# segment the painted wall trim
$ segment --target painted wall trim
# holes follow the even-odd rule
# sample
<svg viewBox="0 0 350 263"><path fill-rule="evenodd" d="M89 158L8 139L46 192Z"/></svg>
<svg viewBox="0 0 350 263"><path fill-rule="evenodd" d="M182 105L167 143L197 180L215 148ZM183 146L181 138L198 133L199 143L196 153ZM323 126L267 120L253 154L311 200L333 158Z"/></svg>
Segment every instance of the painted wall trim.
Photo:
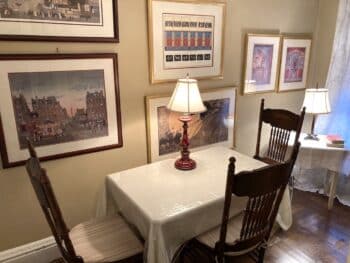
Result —
<svg viewBox="0 0 350 263"><path fill-rule="evenodd" d="M48 263L51 261L60 257L60 254L53 237L50 237L37 241L21 246L11 249L0 252L0 262L3 263Z"/></svg>

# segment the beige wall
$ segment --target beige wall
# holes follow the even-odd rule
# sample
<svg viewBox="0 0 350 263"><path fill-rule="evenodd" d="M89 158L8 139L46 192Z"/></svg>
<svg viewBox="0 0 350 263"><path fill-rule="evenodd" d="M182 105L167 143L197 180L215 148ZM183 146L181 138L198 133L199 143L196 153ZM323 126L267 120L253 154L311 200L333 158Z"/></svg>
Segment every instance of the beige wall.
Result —
<svg viewBox="0 0 350 263"><path fill-rule="evenodd" d="M146 144L144 100L145 95L171 92L175 84L150 85L148 75L147 15L146 0L119 0L120 44L77 44L0 42L0 53L54 53L58 47L60 53L95 52L117 52L119 56L119 65L124 144L123 148L58 160L44 163L52 180L60 204L67 222L71 226L93 216L99 189L102 187L104 177L109 173L137 166L146 163ZM200 81L201 88L211 88L236 85L240 82L242 67L242 47L244 31L261 31L299 33L311 33L315 31L318 11L318 0L228 0L224 69L224 79L217 81ZM0 251L9 248L39 239L50 235L48 227L40 210L23 167L0 171ZM242 152L252 154L254 150L259 102L262 97L266 98L267 105L273 107L283 107L295 111L299 111L303 97L303 92L292 92L281 94L274 94L239 96L237 103L237 148ZM325 35L323 40L329 42L329 36ZM321 63L327 63L327 58ZM323 70L328 66L322 65Z"/></svg>
<svg viewBox="0 0 350 263"><path fill-rule="evenodd" d="M310 75L313 81L313 85L319 84L320 87L324 87L327 77L329 65L331 57L334 35L335 31L338 6L339 0L319 0L319 14L316 28L314 52L315 62L313 66L314 74Z"/></svg>

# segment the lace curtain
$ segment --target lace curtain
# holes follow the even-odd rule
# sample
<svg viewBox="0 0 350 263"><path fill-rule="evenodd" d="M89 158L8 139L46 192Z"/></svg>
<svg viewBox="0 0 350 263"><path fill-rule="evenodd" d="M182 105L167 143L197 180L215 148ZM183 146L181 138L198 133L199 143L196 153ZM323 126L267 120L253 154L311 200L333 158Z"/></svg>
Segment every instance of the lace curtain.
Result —
<svg viewBox="0 0 350 263"><path fill-rule="evenodd" d="M340 134L345 138L347 146L350 148L350 0L340 0L338 14L337 25L333 47L333 52L327 80L325 87L329 90L332 109L332 113L328 115L319 116L315 128L317 133L322 134Z"/></svg>
<svg viewBox="0 0 350 263"><path fill-rule="evenodd" d="M335 37L333 45L333 52L325 88L329 89L332 111L331 115L319 116L316 125L316 132L320 134L339 134L345 139L346 147L350 149L350 0L340 0L339 3L337 23ZM350 174L350 156L349 154L343 165L343 173Z"/></svg>

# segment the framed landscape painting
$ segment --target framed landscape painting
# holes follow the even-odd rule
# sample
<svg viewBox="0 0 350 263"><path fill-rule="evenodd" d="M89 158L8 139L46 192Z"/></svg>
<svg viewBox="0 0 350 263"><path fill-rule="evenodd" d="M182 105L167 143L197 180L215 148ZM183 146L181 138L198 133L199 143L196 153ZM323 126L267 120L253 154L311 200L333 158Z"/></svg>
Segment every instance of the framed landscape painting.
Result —
<svg viewBox="0 0 350 263"><path fill-rule="evenodd" d="M312 41L311 37L302 37L284 36L283 39L282 55L281 64L281 70L279 82L279 87L278 91L280 92L296 90L301 90L306 89L306 83L307 79L310 60L311 49Z"/></svg>
<svg viewBox="0 0 350 263"><path fill-rule="evenodd" d="M41 160L47 160L108 149L122 147L122 137L118 81L117 54L65 55L0 55L0 141L2 161L5 168L23 164L29 155L27 148L26 139L30 140L37 149L38 154Z"/></svg>
<svg viewBox="0 0 350 263"><path fill-rule="evenodd" d="M149 45L150 49L150 77L152 83L175 81L180 78L184 77L188 74L194 78L217 78L222 77L223 69L224 24L225 20L226 1L222 0L214 0L210 1L200 0L190 0L186 1L176 0L148 0Z"/></svg>
<svg viewBox="0 0 350 263"><path fill-rule="evenodd" d="M190 140L190 151L196 151L207 148L214 145L224 145L228 147L234 147L234 141L235 114L236 96L236 88L219 88L201 92L202 99L208 111L202 113L193 115L192 120L189 124L188 132ZM166 107L170 99L171 95L166 96L152 96L146 97L146 101L148 144L148 161L151 162L179 156L180 146L179 146L182 136L183 129L182 124L178 119L180 117L180 113L170 111Z"/></svg>
<svg viewBox="0 0 350 263"><path fill-rule="evenodd" d="M246 43L245 68L242 86L243 86L243 94L247 94L269 92L275 91L277 85L278 77L279 54L280 50L280 35L275 35L253 34L248 34L246 38Z"/></svg>
<svg viewBox="0 0 350 263"><path fill-rule="evenodd" d="M0 40L53 41L90 42L119 42L118 21L118 7L117 0L0 0Z"/></svg>

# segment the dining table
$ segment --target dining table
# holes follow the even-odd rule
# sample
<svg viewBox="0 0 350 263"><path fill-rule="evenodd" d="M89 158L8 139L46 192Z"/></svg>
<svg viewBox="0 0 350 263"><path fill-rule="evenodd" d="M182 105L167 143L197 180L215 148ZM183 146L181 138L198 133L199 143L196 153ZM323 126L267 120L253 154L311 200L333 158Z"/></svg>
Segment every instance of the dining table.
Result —
<svg viewBox="0 0 350 263"><path fill-rule="evenodd" d="M144 256L145 262L154 263L170 263L177 249L187 241L221 223L225 193L227 170L230 156L236 158L236 173L243 171L264 167L266 164L251 157L224 146L218 146L192 153L191 157L198 163L196 169L185 171L179 170L174 167L175 159L169 159L110 174L106 178L105 183L97 209L97 216L106 216L117 212L122 214L125 218L139 233L145 241L145 251ZM282 229L287 230L292 226L292 215L289 191L285 191L276 221ZM230 217L236 216L244 210L247 198L233 196Z"/></svg>

